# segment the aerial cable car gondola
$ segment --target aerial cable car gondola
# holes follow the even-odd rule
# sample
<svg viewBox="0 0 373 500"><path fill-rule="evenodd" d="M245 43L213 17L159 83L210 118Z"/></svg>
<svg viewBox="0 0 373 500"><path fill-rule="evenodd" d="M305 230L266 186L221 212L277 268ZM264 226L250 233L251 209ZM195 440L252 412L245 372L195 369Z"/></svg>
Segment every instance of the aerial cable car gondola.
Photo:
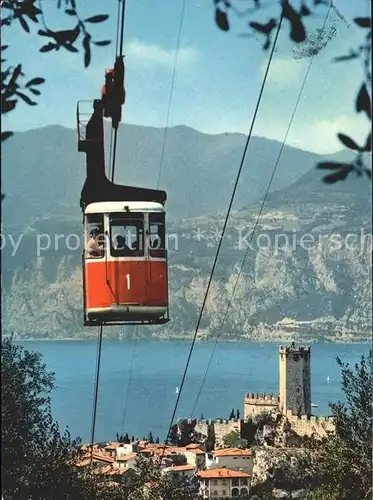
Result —
<svg viewBox="0 0 373 500"><path fill-rule="evenodd" d="M85 245L83 256L84 325L162 324L169 321L168 306L168 282L165 220L166 212L164 207L167 196L165 191L115 184L107 178L105 171L104 136L104 116L112 119L112 124L116 133L121 119L121 110L125 100L123 56L118 56L113 69L106 72L101 99L93 101L93 111L88 121L83 123L79 103L77 107L78 137L78 151L86 153L86 178L81 194L80 204L83 212Z"/></svg>

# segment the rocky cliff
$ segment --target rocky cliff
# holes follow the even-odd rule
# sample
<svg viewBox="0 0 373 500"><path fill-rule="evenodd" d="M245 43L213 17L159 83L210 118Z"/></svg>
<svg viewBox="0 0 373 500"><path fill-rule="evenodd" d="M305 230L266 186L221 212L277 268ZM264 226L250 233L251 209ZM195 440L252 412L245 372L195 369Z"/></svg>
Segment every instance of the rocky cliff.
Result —
<svg viewBox="0 0 373 500"><path fill-rule="evenodd" d="M236 211L230 220L201 325L200 338L213 337L219 334L228 339L325 341L360 341L369 339L371 330L371 228L370 213L365 202L350 200L346 209L346 195L327 201L297 201L294 190L292 202L281 197L281 192L270 199L257 225L258 204ZM67 235L81 233L80 221L59 221L55 219L42 219L24 235L17 251L13 252L6 232L3 269L3 329L21 336L57 338L96 335L96 329L82 327L81 247L68 250ZM224 219L220 214L179 221L168 227L170 300L172 321L165 326L139 328L140 336L172 337L187 336L193 333L206 288ZM50 248L36 252L37 239L39 234L49 234L52 242ZM133 329L107 328L106 334L115 337L119 335L131 335ZM52 241L56 231L62 235L57 246Z"/></svg>
<svg viewBox="0 0 373 500"><path fill-rule="evenodd" d="M285 499L296 498L300 499L305 498L305 493L304 486L301 479L305 473L304 466L306 455L305 450L298 448L279 449L270 447L266 448L252 447L253 457L253 467L251 485L251 498L258 500L265 498L281 498Z"/></svg>

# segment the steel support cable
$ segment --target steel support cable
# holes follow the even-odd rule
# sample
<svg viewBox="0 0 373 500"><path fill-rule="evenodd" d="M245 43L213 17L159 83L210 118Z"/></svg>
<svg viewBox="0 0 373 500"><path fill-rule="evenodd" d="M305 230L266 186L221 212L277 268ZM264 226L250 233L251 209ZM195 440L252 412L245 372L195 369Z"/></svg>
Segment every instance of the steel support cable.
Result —
<svg viewBox="0 0 373 500"><path fill-rule="evenodd" d="M124 32L125 21L126 7L126 0L121 0L122 5L121 22L121 27L120 42L119 47L120 45L120 51L119 56L123 56L123 52Z"/></svg>
<svg viewBox="0 0 373 500"><path fill-rule="evenodd" d="M131 385L133 369L135 352L136 350L137 339L138 329L138 325L137 325L134 333L132 351L130 368L127 385L124 407L122 418L121 429L121 434L123 433L126 414L128 405L130 388Z"/></svg>
<svg viewBox="0 0 373 500"><path fill-rule="evenodd" d="M103 323L101 323L99 327L98 336L98 347L95 379L94 392L94 400L91 435L91 464L93 460L93 446L94 442L96 421L98 397L98 392L100 371L102 348ZM120 56L123 56L123 49L124 27L125 16L126 0L119 0L118 9L117 34L116 55L118 52L119 28L119 4L122 3L121 27L120 42ZM117 139L117 129L114 130L114 141L113 148L110 146L110 156L113 152L113 157L111 177L111 183L114 180ZM113 137L111 133L111 146ZM110 167L110 160L109 162L109 169Z"/></svg>
<svg viewBox="0 0 373 500"><path fill-rule="evenodd" d="M108 166L108 170L107 174L109 179L111 178L112 162L113 144L113 128L111 128L110 135L110 144L109 157Z"/></svg>
<svg viewBox="0 0 373 500"><path fill-rule="evenodd" d="M125 24L126 0L119 0L118 9L118 16L116 53L117 57L123 57L124 28ZM112 151L111 178L111 182L114 183L115 169L116 153L118 128L114 128L114 141ZM122 4L121 20L119 24L119 4ZM119 36L119 25L120 27L120 39ZM118 53L118 48L120 49L119 54Z"/></svg>
<svg viewBox="0 0 373 500"><path fill-rule="evenodd" d="M114 132L114 139L113 150L112 161L111 176L111 180L112 184L114 182L115 170L116 155L117 141L117 137L118 129L115 129Z"/></svg>
<svg viewBox="0 0 373 500"><path fill-rule="evenodd" d="M120 9L122 2L122 0L118 0L117 15L116 37L115 57L117 56L118 52L119 43L120 27L120 22L121 14ZM111 178L111 174L113 165L112 161L113 145L113 127L111 128L110 141L109 166L108 173L109 180Z"/></svg>
<svg viewBox="0 0 373 500"><path fill-rule="evenodd" d="M118 54L119 40L120 20L120 9L122 2L122 0L118 0L117 15L117 27L116 38L116 42L115 55L117 55Z"/></svg>
<svg viewBox="0 0 373 500"><path fill-rule="evenodd" d="M101 359L102 347L102 343L103 325L101 324L98 329L98 340L96 360L96 368L94 389L94 393L93 414L92 418L91 441L91 465L93 460L93 448L95 435L96 417L97 413L98 393L99 382Z"/></svg>
<svg viewBox="0 0 373 500"><path fill-rule="evenodd" d="M283 18L283 14L282 14L278 25L274 41L269 58L264 77L255 109L252 121L244 149L234 186L224 223L223 229L216 253L202 305L199 315L195 332L193 338L180 386L178 396L174 408L168 431L165 442L165 445L167 445L169 437L182 392L191 357L194 347L200 324L212 281L217 262L222 244L223 239L229 218L239 181L251 137L255 121L259 108L268 73L281 27ZM162 453L161 459L164 457L165 447Z"/></svg>
<svg viewBox="0 0 373 500"><path fill-rule="evenodd" d="M300 89L293 112L290 119L281 147L276 159L274 167L262 202L249 241L248 246L245 253L228 303L222 320L219 329L208 364L205 371L190 417L192 419L196 409L203 387L205 383L210 366L224 325L234 297L236 289L244 267L250 248L254 235L261 218L267 197L280 161L291 127L293 121L306 83L315 57L315 54L312 56ZM332 4L331 2L326 17L323 24L322 30L324 30L331 8Z"/></svg>
<svg viewBox="0 0 373 500"><path fill-rule="evenodd" d="M180 46L182 30L186 7L186 0L182 0L182 7L179 25L177 43L174 60L172 77L171 78L170 91L166 119L166 123L164 131L163 142L162 146L160 162L158 171L157 188L158 189L160 183L164 158L166 144L167 140L168 130L171 108L173 97L173 93L176 76L177 64Z"/></svg>

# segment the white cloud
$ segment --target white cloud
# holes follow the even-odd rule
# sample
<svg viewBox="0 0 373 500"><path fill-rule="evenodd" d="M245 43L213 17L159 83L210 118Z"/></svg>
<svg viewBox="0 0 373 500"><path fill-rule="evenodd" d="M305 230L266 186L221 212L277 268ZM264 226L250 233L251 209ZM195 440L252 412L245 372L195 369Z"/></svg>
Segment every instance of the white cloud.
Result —
<svg viewBox="0 0 373 500"><path fill-rule="evenodd" d="M176 49L168 50L154 44L145 43L134 39L129 42L126 47L126 54L136 62L142 62L148 64L160 65L164 66L173 67L175 59ZM185 47L179 49L177 57L177 66L187 66L196 62L199 56L199 52L193 47Z"/></svg>
<svg viewBox="0 0 373 500"><path fill-rule="evenodd" d="M304 72L307 65L307 61L289 57L287 58L282 58L274 59L271 63L267 79L267 83L285 86L296 83L297 84L299 79L304 77ZM264 61L261 66L261 74L263 79L267 66L267 61Z"/></svg>
<svg viewBox="0 0 373 500"><path fill-rule="evenodd" d="M303 150L314 152L320 154L331 154L346 148L337 137L337 133L343 133L351 137L360 145L364 145L369 132L369 124L365 114L350 114L328 119L323 119L316 117L312 120L304 120L299 119L294 121L287 138L286 144ZM250 124L250 116L245 121L240 116L238 120L233 116L227 116L224 121L201 121L197 123L190 123L190 126L195 127L203 132L212 134L225 133L242 133L247 134ZM284 139L286 131L288 125L288 121L281 121L274 119L262 120L254 129L254 135L264 137L282 142Z"/></svg>
<svg viewBox="0 0 373 500"><path fill-rule="evenodd" d="M359 145L364 145L367 136L369 131L369 125L365 116L361 115L344 115L330 119L317 119L310 121L306 121L298 120L291 129L287 139L287 144L305 150L315 152L321 154L330 154L341 150L345 148L337 136L338 133L343 133L352 137ZM277 140L282 142L285 134L285 128L283 124L275 121L268 128L260 127L257 131L258 135Z"/></svg>
<svg viewBox="0 0 373 500"><path fill-rule="evenodd" d="M345 115L332 119L319 120L304 126L297 127L297 131L291 137L289 134L289 140L292 144L301 146L303 141L303 143L307 142L307 147L303 145L304 149L315 151L321 153L332 153L345 148L337 136L338 133L343 133L353 138L359 144L363 146L369 131L369 124L365 115L359 114L349 116Z"/></svg>

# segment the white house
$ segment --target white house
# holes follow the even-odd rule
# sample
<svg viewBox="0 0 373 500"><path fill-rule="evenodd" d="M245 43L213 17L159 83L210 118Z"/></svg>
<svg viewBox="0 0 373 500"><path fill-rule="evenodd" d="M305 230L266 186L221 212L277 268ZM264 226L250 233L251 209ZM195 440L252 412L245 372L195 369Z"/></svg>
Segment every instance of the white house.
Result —
<svg viewBox="0 0 373 500"><path fill-rule="evenodd" d="M205 465L205 452L201 449L197 447L187 447L182 451L179 453L182 454L186 457L187 463L194 466L195 468L199 469L204 467Z"/></svg>
<svg viewBox="0 0 373 500"><path fill-rule="evenodd" d="M127 454L117 454L115 461L115 465L121 469L126 468L135 468L136 463L138 455L135 453L131 453Z"/></svg>
<svg viewBox="0 0 373 500"><path fill-rule="evenodd" d="M209 470L199 471L196 475L200 483L200 493L204 499L215 499L227 497L233 497L248 498L250 489L250 474L240 471L223 468L214 468Z"/></svg>
<svg viewBox="0 0 373 500"><path fill-rule="evenodd" d="M205 465L207 469L220 468L225 468L235 470L240 470L247 473L251 474L253 466L253 460L251 451L246 449L232 448L228 448L226 449L219 449L215 450L210 453L206 453L205 458Z"/></svg>
<svg viewBox="0 0 373 500"><path fill-rule="evenodd" d="M137 443L130 443L128 444L122 444L118 445L115 449L116 451L116 455L123 455L127 454L134 453L138 452L140 448L139 447Z"/></svg>

